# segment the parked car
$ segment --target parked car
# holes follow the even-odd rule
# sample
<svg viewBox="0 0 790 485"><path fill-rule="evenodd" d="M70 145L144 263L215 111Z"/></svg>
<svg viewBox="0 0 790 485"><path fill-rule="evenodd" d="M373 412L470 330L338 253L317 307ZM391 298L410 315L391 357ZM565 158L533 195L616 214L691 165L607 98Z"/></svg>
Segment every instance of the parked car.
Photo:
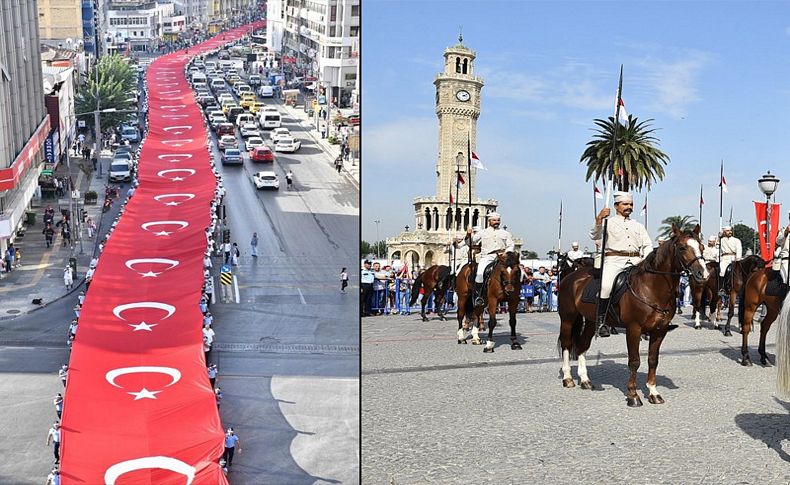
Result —
<svg viewBox="0 0 790 485"><path fill-rule="evenodd" d="M245 144L247 151L251 151L255 148L259 147L264 146L264 142L263 139L258 136L253 136L245 140Z"/></svg>
<svg viewBox="0 0 790 485"><path fill-rule="evenodd" d="M220 150L235 149L239 149L238 141L234 135L222 135L219 141L219 146Z"/></svg>
<svg viewBox="0 0 790 485"><path fill-rule="evenodd" d="M114 158L110 164L109 175L109 181L127 181L131 180L132 162L124 158Z"/></svg>
<svg viewBox="0 0 790 485"><path fill-rule="evenodd" d="M278 138L274 145L274 150L278 152L290 152L292 153L298 151L301 146L301 141L293 137L288 136L284 136Z"/></svg>
<svg viewBox="0 0 790 485"><path fill-rule="evenodd" d="M254 174L253 177L253 181L257 189L269 188L277 190L279 189L279 181L278 177L276 173L272 171L262 171Z"/></svg>
<svg viewBox="0 0 790 485"><path fill-rule="evenodd" d="M243 164L243 160L242 155L240 150L236 148L227 148L222 154L222 164Z"/></svg>
<svg viewBox="0 0 790 485"><path fill-rule="evenodd" d="M270 133L270 139L274 142L276 143L279 138L284 137L291 137L291 134L288 128L274 128Z"/></svg>
<svg viewBox="0 0 790 485"><path fill-rule="evenodd" d="M246 123L241 126L240 131L242 138L255 137L260 137L260 133L258 129L257 124L253 123Z"/></svg>
<svg viewBox="0 0 790 485"><path fill-rule="evenodd" d="M252 162L274 162L274 154L270 148L264 146L260 146L255 148L251 151L250 158Z"/></svg>
<svg viewBox="0 0 790 485"><path fill-rule="evenodd" d="M136 127L132 126L123 126L121 130L121 140L128 140L132 143L135 143L139 141L139 133Z"/></svg>

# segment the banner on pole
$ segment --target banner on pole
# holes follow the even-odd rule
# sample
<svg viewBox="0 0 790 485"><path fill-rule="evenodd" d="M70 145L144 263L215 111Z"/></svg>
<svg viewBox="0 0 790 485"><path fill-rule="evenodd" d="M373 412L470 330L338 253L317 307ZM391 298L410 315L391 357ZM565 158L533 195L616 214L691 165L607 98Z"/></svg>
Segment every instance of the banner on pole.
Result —
<svg viewBox="0 0 790 485"><path fill-rule="evenodd" d="M761 255L763 259L767 261L773 259L773 243L770 248L766 241L767 207L767 203L755 201L756 216L757 222L757 231L759 235ZM780 222L781 204L771 204L770 231L769 240L775 243L780 227Z"/></svg>

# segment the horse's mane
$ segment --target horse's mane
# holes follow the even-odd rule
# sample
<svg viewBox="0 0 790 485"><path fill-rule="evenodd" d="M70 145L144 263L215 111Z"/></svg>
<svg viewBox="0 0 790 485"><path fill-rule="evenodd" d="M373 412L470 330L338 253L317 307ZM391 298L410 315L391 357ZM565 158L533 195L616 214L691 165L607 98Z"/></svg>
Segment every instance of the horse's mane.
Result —
<svg viewBox="0 0 790 485"><path fill-rule="evenodd" d="M764 266L767 262L763 260L761 256L756 254L752 254L740 260L738 265L744 276L747 275L756 268Z"/></svg>
<svg viewBox="0 0 790 485"><path fill-rule="evenodd" d="M668 262L674 253L675 249L675 244L678 239L678 235L673 235L670 239L659 244L658 248L650 253L639 265L644 269L647 269L657 271ZM695 235L690 231L683 231L681 235L694 239L696 239Z"/></svg>

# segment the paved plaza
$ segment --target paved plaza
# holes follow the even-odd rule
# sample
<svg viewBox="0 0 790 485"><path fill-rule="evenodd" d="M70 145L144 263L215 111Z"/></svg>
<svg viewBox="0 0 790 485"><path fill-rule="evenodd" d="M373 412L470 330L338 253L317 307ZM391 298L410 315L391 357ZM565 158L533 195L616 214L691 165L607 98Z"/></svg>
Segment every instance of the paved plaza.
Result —
<svg viewBox="0 0 790 485"><path fill-rule="evenodd" d="M622 334L594 341L588 355L589 372L596 391L562 388L557 343L559 319L556 313L518 314L522 351L510 350L507 320L493 335L497 345L494 354L484 354L481 346L456 344L456 320L420 322L419 315L374 317L362 319L362 481L369 484L466 483L529 483L766 484L790 484L790 404L774 395L775 369L760 366L746 367L739 365L741 334L726 337L713 329L695 330L687 313L672 320L681 326L667 336L662 347L657 384L666 404L627 408L624 395L628 376L626 344ZM646 398L647 343L642 341L642 362L638 375L638 393ZM750 337L754 360L759 336L759 324ZM775 330L770 331L767 351L773 359Z"/></svg>

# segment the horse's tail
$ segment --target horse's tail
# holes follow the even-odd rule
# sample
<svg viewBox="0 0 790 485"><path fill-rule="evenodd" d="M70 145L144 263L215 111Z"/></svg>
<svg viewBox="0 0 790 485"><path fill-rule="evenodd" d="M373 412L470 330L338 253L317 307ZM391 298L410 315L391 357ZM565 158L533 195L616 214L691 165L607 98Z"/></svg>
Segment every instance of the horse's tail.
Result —
<svg viewBox="0 0 790 485"><path fill-rule="evenodd" d="M449 285L451 275L450 268L442 265L438 267L436 279L437 281L436 287L441 290L446 291Z"/></svg>
<svg viewBox="0 0 790 485"><path fill-rule="evenodd" d="M790 293L784 300L777 320L776 347L776 357L777 379L776 386L777 392L781 397L786 398L790 397Z"/></svg>
<svg viewBox="0 0 790 485"><path fill-rule="evenodd" d="M419 291L422 286L422 273L415 278L411 291L409 307L414 306L419 296Z"/></svg>

